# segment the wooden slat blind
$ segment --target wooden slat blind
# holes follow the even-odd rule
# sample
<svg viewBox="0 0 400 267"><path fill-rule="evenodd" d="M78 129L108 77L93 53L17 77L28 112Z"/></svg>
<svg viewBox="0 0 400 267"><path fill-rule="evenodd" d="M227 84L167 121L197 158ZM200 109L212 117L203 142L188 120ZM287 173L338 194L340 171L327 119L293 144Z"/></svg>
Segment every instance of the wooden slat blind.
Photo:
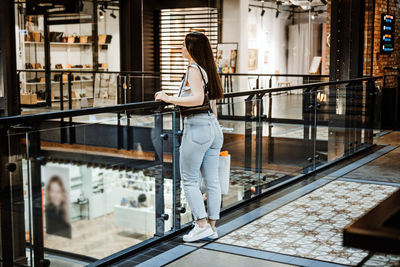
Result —
<svg viewBox="0 0 400 267"><path fill-rule="evenodd" d="M161 84L161 88L168 93L177 93L185 70L188 62L182 58L181 51L183 41L186 34L192 31L201 31L205 33L209 39L215 56L218 39L218 13L216 8L184 8L180 9L165 9L161 10L160 41L160 67L161 73L181 73L183 74L174 75L162 74Z"/></svg>

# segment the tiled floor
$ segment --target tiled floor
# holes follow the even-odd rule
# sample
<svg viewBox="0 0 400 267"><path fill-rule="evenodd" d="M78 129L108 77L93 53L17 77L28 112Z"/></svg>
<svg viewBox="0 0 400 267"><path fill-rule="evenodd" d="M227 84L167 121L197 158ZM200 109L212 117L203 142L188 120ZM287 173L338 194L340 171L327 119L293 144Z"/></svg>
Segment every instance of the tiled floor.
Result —
<svg viewBox="0 0 400 267"><path fill-rule="evenodd" d="M358 249L346 248L342 247L342 230L347 225L395 191L397 187L371 184L338 181L334 181L323 187L290 203L231 233L221 238L218 242L279 253L349 265L356 265L366 257L368 253Z"/></svg>

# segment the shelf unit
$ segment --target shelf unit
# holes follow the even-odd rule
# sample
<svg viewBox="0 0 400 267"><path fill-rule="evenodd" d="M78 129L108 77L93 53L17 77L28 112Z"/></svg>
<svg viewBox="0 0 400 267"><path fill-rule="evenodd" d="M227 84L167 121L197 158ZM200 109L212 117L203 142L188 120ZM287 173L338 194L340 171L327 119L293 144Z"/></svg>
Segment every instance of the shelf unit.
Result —
<svg viewBox="0 0 400 267"><path fill-rule="evenodd" d="M92 66L99 60L103 63L108 63L109 55L109 47L112 42L108 43L99 43L95 45L90 41L86 43L50 42L50 56L53 67L57 64L62 64L64 68L60 69L52 68L50 80L51 94L51 103L70 101L67 99L60 99L61 93L61 81L54 81L54 75L67 74L71 72L75 76L80 76L81 80L72 80L72 96L76 95L81 97L72 98L73 101L84 99L95 99L95 87L97 84L97 78L95 74L87 73L80 73L80 71L93 71L96 69L90 68L65 68L66 64L77 65L84 65L89 64ZM23 102L22 106L34 107L35 105L41 106L46 104L45 96L46 82L38 82L27 82L33 78L42 78L46 76L43 68L41 72L22 72L20 79L21 83L21 94L31 93L36 94L38 99L31 102ZM32 41L21 41L22 55L22 67L27 63L35 64L40 63L43 67L45 64L45 56L44 52L45 44L42 38L40 42ZM65 37L73 33L79 36L90 36L94 27L98 26L91 23L83 23L78 26L69 24L50 25L49 31L63 32ZM43 23L43 16L39 16L34 26L36 31L44 32L40 27ZM68 95L68 82L64 80L62 83L63 93L64 96ZM96 61L93 57L94 51L98 51L100 57ZM95 68L100 71L107 71L108 67Z"/></svg>

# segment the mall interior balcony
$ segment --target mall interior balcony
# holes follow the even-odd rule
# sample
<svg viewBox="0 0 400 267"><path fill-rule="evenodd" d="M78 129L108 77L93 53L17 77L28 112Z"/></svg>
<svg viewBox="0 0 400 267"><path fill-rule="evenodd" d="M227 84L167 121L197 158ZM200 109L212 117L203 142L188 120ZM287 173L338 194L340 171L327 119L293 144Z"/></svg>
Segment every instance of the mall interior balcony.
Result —
<svg viewBox="0 0 400 267"><path fill-rule="evenodd" d="M394 0L98 0L0 0L0 267L23 266L41 267L118 266L322 266L400 266L400 22L400 0ZM214 172L221 192L220 215L212 234L189 243L183 236L200 225L181 166L195 157L196 151L182 161L183 139L203 134L191 125L181 105L155 100L156 92L172 99L178 98L192 80L185 74L193 60L185 55L189 35L206 36L211 47L210 60L215 66L214 77L221 81L223 94L206 114L216 120L216 127L222 131L223 143ZM194 189L201 193L207 210L211 209L211 190L202 164L194 175Z"/></svg>

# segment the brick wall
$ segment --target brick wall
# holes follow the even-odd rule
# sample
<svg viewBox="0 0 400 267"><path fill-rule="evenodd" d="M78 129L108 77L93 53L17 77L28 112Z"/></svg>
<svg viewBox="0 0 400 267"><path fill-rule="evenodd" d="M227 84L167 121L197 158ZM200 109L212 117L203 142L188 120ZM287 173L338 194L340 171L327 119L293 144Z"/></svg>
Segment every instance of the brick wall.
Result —
<svg viewBox="0 0 400 267"><path fill-rule="evenodd" d="M400 0L389 0L389 10L387 10L387 0L376 0L374 19L375 23L373 31L374 36L373 57L373 75L378 76L391 73L396 74L392 72L384 71L384 67L400 67ZM395 15L395 35L394 33L395 40L394 45L395 51L389 54L380 54L381 15L383 13L387 13ZM372 1L367 1L367 12L366 16L370 17L366 22L365 34L368 35L369 42L365 44L364 61L365 62L364 75L370 75L371 71L371 63L370 59L371 55L372 22L372 21ZM388 77L387 82L387 86L396 86L396 79L393 77Z"/></svg>
<svg viewBox="0 0 400 267"><path fill-rule="evenodd" d="M364 75L371 75L371 54L373 51L373 76L379 76L384 75L384 67L400 67L400 0L389 0L389 11L387 11L387 0L375 0L375 13L373 17L372 0L366 0L365 15L364 49ZM380 38L381 14L383 13L389 13L395 15L395 51L390 54L380 54ZM327 10L327 34L330 35L331 11L331 1L328 1ZM326 73L329 73L329 66L330 50L327 44L327 52L325 56L327 62L326 69ZM388 77L387 82L387 86L395 86L396 79ZM374 35L374 44L372 50L372 32ZM372 28L372 23L373 18L375 22L373 30ZM385 71L386 75L391 72Z"/></svg>
<svg viewBox="0 0 400 267"><path fill-rule="evenodd" d="M330 35L331 29L330 24L331 26L331 1L328 1L327 8L327 16L326 23L327 41L325 58L326 60L325 70L325 74L329 74L330 58L330 46L331 40Z"/></svg>

